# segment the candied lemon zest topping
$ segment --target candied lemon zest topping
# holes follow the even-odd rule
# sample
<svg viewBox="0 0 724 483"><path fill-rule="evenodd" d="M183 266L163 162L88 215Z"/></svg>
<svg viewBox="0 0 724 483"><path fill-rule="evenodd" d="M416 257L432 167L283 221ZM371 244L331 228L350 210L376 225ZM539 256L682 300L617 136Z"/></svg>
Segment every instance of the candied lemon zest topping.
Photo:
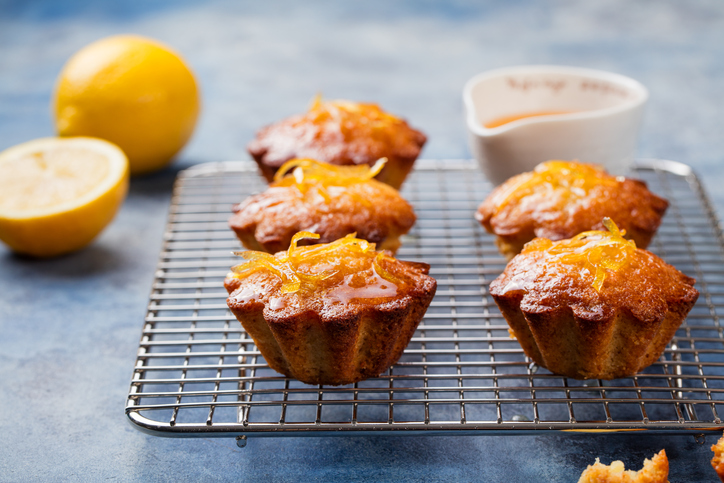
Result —
<svg viewBox="0 0 724 483"><path fill-rule="evenodd" d="M389 125L396 122L400 122L399 118L382 110L377 104L371 103L360 103L347 100L323 100L322 94L317 94L313 99L306 117L311 119L314 123L319 123L331 120L343 121L348 120L352 117L363 117L368 122L378 126Z"/></svg>
<svg viewBox="0 0 724 483"><path fill-rule="evenodd" d="M512 202L517 201L531 194L534 190L551 191L558 191L564 193L567 198L577 198L584 197L593 187L601 185L616 185L616 179L605 172L600 166L573 161L552 160L539 164L533 171L519 175L517 182L512 184L497 194L493 202L497 213Z"/></svg>
<svg viewBox="0 0 724 483"><path fill-rule="evenodd" d="M401 280L382 267L381 260L393 258L383 252L375 252L375 244L356 237L355 232L331 243L299 247L297 242L306 238L319 239L320 235L309 232L298 232L292 239L289 249L282 254L272 255L264 252L254 251L233 252L234 254L245 258L248 262L232 267L232 277L245 278L254 273L267 270L282 280L281 293L293 293L303 290L313 291L321 282L334 276L339 272L338 268L343 262L343 256L363 257L371 258L375 272L384 279L397 285L402 284Z"/></svg>
<svg viewBox="0 0 724 483"><path fill-rule="evenodd" d="M316 110L320 109L322 103L323 97L321 93L321 92L315 95L310 105L309 111L312 112Z"/></svg>
<svg viewBox="0 0 724 483"><path fill-rule="evenodd" d="M334 198L327 188L331 186L344 187L368 181L378 174L386 164L388 158L381 158L371 167L367 165L355 166L341 166L324 163L309 159L293 159L282 165L275 175L273 186L278 187L284 187L295 186L301 194L305 195L309 192L318 194L326 204ZM373 206L369 199L352 190L347 192L360 204L368 207ZM293 176L284 176L291 171Z"/></svg>
<svg viewBox="0 0 724 483"><path fill-rule="evenodd" d="M618 271L629 263L633 254L636 250L636 242L624 238L625 230L620 231L614 221L609 218L604 218L603 223L608 231L589 231L581 233L570 239L552 244L546 251L552 255L556 255L558 260L564 263L581 264L590 272L595 274L592 285L597 292L601 291L606 275L606 270Z"/></svg>
<svg viewBox="0 0 724 483"><path fill-rule="evenodd" d="M353 166L342 166L329 164L306 158L301 158L288 161L281 166L274 176L274 182L278 185L285 185L296 184L301 191L310 186L320 184L327 186L331 185L340 186L363 182L372 178L378 174L387 162L387 158L381 158L371 167L367 165ZM284 177L290 171L292 171L293 177Z"/></svg>

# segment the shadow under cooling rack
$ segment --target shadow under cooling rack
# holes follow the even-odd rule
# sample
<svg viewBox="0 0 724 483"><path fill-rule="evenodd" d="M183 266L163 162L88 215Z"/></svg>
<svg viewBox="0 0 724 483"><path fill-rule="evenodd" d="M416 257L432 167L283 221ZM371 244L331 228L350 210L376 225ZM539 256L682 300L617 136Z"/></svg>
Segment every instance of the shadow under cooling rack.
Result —
<svg viewBox="0 0 724 483"><path fill-rule="evenodd" d="M614 381L566 379L532 365L516 341L509 337L508 327L488 293L488 285L504 269L505 261L498 253L493 240L472 217L491 187L473 162L466 160L420 160L401 192L414 206L418 219L398 253L398 258L428 262L439 285L436 296L400 361L379 377L343 387L312 386L284 377L269 368L247 334L226 307L223 280L230 267L239 261L230 253L241 246L227 225L232 205L267 186L250 162L206 163L181 172L175 185L163 246L150 299L126 407L127 416L139 429L163 436L257 436L361 434L524 434L544 430L595 431L647 430L698 433L723 429L719 413L724 409L724 339L718 316L724 309L724 240L714 212L697 178L686 165L668 161L640 161L633 173L672 203L649 249L696 280L701 297L659 361L642 373Z"/></svg>

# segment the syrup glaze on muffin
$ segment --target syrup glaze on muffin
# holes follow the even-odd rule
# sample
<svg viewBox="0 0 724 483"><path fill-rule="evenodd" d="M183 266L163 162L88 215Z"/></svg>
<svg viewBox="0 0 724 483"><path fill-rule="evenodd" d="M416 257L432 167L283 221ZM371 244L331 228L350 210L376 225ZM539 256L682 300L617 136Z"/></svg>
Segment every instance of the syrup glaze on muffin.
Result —
<svg viewBox="0 0 724 483"><path fill-rule="evenodd" d="M386 157L390 161L376 178L380 181L399 189L412 167L426 141L426 136L421 132L410 127L404 120L382 110L376 103L358 103L346 100L324 101L318 95L307 113L290 117L261 129L254 140L246 148L258 164L262 173L268 182L272 182L275 173L286 161L297 158L309 158L336 165L373 165L379 158Z"/></svg>
<svg viewBox="0 0 724 483"><path fill-rule="evenodd" d="M310 231L320 235L319 239L304 239L308 243L329 243L355 231L360 238L376 244L381 249L390 251L394 254L401 244L400 236L408 232L416 220L413 209L395 189L372 178L384 167L384 158L371 168L367 166L335 166L307 159L298 159L287 162L275 175L275 180L266 191L251 197L233 208L235 214L229 219L229 224L246 248L273 253L287 249L294 234L300 231Z"/></svg>
<svg viewBox="0 0 724 483"><path fill-rule="evenodd" d="M607 220L609 232L595 231L584 232L569 240L557 241L539 238L527 244L521 253L509 262L505 270L490 286L490 292L525 352L534 361L555 373L579 379L595 378L610 379L631 375L650 365L657 360L698 298L698 291L693 287L695 280L683 274L650 252L636 248L634 241L624 239L614 222Z"/></svg>
<svg viewBox="0 0 724 483"><path fill-rule="evenodd" d="M428 265L397 260L383 252L375 251L375 245L351 235L329 244L297 247L297 242L303 238L319 236L311 233L298 233L293 239L288 251L272 255L262 252L241 252L250 262L234 267L224 283L229 293L228 306L255 342L270 367L279 372L309 384L347 384L378 375L399 359L433 298L436 288L436 281L427 275Z"/></svg>
<svg viewBox="0 0 724 483"><path fill-rule="evenodd" d="M641 248L646 248L654 235L668 206L668 202L649 191L644 182L628 178L611 176L598 166L572 161L548 161L537 166L534 171L515 176L494 190L480 206L475 216L487 231L496 235L498 248L508 259L520 252L525 244L536 237L558 240L570 238L584 231L604 229L601 221L605 216L614 219Z"/></svg>

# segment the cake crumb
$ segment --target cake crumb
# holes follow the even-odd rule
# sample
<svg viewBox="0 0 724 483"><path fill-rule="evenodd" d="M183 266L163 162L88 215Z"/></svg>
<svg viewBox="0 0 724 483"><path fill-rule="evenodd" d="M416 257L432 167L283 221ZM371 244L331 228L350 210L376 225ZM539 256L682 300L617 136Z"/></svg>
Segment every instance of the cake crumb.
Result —
<svg viewBox="0 0 724 483"><path fill-rule="evenodd" d="M643 467L640 471L626 470L622 461L613 461L610 466L605 465L600 463L599 458L596 458L595 464L587 466L577 483L668 483L669 463L664 449L655 455L651 460L645 459ZM724 438L722 438L722 448L724 448Z"/></svg>
<svg viewBox="0 0 724 483"><path fill-rule="evenodd" d="M724 482L724 434L716 444L711 446L711 450L715 453L711 461L711 465L716 472L722 482Z"/></svg>

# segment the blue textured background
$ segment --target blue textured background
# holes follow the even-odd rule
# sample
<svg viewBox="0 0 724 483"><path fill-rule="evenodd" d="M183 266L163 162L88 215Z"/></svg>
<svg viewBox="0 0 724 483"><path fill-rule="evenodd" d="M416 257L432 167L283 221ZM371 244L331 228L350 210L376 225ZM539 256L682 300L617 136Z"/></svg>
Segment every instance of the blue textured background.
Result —
<svg viewBox="0 0 724 483"><path fill-rule="evenodd" d="M688 162L700 173L720 213L724 207L724 167L724 3L717 1L569 1L345 2L39 1L15 2L0 0L0 149L34 138L53 135L49 104L54 78L70 55L89 42L108 35L131 32L158 38L181 52L197 73L203 91L204 111L194 138L172 167L155 175L133 180L130 195L114 223L88 249L56 260L38 261L15 256L0 246L0 481L29 481L340 480L419 481L573 481L597 455L606 462L618 458L635 467L663 447L671 460L671 481L713 481L708 445L698 445L691 436L622 435L251 439L247 447L239 450L232 439L169 439L146 436L128 425L123 410L169 202L171 186L177 170L200 162L246 158L244 147L258 127L304 109L314 94L376 101L430 135L423 156L433 158L468 157L461 103L461 87L470 76L490 68L529 63L555 63L611 70L639 79L652 93L641 134L640 155Z"/></svg>

